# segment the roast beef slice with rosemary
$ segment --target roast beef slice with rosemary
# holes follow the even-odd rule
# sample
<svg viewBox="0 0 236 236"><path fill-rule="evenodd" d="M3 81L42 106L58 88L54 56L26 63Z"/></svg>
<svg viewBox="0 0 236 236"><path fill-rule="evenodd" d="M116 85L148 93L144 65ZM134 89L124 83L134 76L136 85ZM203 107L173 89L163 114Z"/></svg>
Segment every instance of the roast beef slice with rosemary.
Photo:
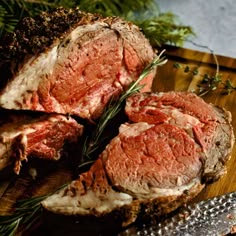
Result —
<svg viewBox="0 0 236 236"><path fill-rule="evenodd" d="M126 112L131 122L120 125L119 133L107 146L98 159L87 172L81 174L78 179L74 180L70 184L44 200L42 204L48 211L58 214L81 216L91 216L102 217L113 212L120 213L124 227L135 221L139 215L154 215L159 216L171 212L197 195L209 181L218 179L222 174L226 162L232 149L234 140L233 131L229 112L206 103L202 99L191 93L177 92L170 92L166 93L138 93L128 98L126 106Z"/></svg>

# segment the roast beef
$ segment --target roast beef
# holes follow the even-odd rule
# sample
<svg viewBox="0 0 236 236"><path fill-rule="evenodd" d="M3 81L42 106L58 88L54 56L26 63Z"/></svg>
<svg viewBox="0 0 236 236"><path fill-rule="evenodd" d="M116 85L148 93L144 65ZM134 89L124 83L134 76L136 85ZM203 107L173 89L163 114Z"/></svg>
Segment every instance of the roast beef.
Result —
<svg viewBox="0 0 236 236"><path fill-rule="evenodd" d="M200 160L204 163L203 176L207 181L212 181L220 177L225 171L225 163L228 159L230 155L234 140L234 136L232 127L230 123L231 121L231 113L220 107L207 103L194 93L182 92L171 92L167 93L155 93L151 94L146 93L138 94L127 99L126 112L129 118L133 122L146 122L150 124L169 123L184 129L200 146L204 154Z"/></svg>
<svg viewBox="0 0 236 236"><path fill-rule="evenodd" d="M42 14L35 18L25 18L19 25L14 33L6 37L0 47L0 72L1 76L0 83L0 106L7 109L28 110L35 110L49 113L53 112L67 114L71 114L90 120L98 118L111 97L115 97L125 90L129 84L137 78L145 66L154 58L155 54L153 49L138 27L117 17L109 17L105 18L100 16L82 12L78 9L68 10L60 8ZM145 89L149 91L154 73L147 78L142 81L146 85Z"/></svg>
<svg viewBox="0 0 236 236"><path fill-rule="evenodd" d="M119 133L107 146L98 159L87 172L83 173L69 185L46 199L42 204L49 211L61 214L86 216L91 215L100 217L113 212L119 213L123 220L123 227L135 221L140 212L145 215L161 215L172 211L198 194L209 180L216 180L222 173L223 168L232 148L234 140L230 113L222 109L206 103L202 99L191 93L177 92L169 92L167 93L139 93L128 98L125 109L130 121L120 126Z"/></svg>
<svg viewBox="0 0 236 236"><path fill-rule="evenodd" d="M77 145L79 137L83 134L83 126L71 117L67 117L63 115L53 114L29 114L18 112L1 111L0 114L1 119L0 132L0 170L13 163L15 173L19 174L22 161L26 161L30 157L35 157L50 160L58 160L63 155L64 145L67 143L73 145Z"/></svg>

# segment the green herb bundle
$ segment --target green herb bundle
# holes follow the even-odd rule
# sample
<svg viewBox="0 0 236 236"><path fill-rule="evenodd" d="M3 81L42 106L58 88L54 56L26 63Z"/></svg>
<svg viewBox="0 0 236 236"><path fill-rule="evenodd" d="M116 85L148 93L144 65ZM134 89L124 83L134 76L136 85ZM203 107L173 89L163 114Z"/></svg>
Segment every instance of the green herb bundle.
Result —
<svg viewBox="0 0 236 236"><path fill-rule="evenodd" d="M99 13L105 16L119 16L138 25L143 31L146 36L154 46L159 46L166 43L178 45L182 45L185 40L190 36L194 34L190 27L181 24L177 21L177 17L172 13L162 13L154 0L112 0L114 1L106 0L75 0L71 1L63 0L0 0L0 40L6 32L12 32L17 24L23 17L28 16L32 17L38 15L40 12L49 10L58 7L72 8L77 7L84 11L94 13Z"/></svg>

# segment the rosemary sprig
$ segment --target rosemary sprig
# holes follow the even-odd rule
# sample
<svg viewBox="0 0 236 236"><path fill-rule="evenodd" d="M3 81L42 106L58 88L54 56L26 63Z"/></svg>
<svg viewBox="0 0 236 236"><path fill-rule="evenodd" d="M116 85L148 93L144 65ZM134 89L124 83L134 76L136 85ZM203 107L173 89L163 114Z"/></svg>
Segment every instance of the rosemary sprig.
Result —
<svg viewBox="0 0 236 236"><path fill-rule="evenodd" d="M138 92L142 87L139 83L142 79L148 75L156 66L160 66L166 63L167 59L163 56L164 50L143 70L142 73L136 81L130 85L130 87L122 94L118 100L112 101L104 112L99 121L97 127L91 137L93 138L87 137L84 148L83 153L83 162L80 166L90 164L95 161L91 159L91 155L101 143L102 141L101 137L105 128L110 122L118 113L122 109L125 99L134 93ZM13 213L9 215L0 216L0 236L14 236L18 229L28 229L35 223L39 220L43 212L43 208L41 204L42 201L55 192L40 196L26 199L17 202ZM63 185L56 190L57 191L67 185Z"/></svg>
<svg viewBox="0 0 236 236"><path fill-rule="evenodd" d="M105 129L112 120L121 110L123 106L126 99L127 98L131 95L139 91L139 90L144 86L139 84L141 80L146 77L149 73L151 73L156 66L161 66L167 62L166 58L162 56L165 50L163 50L143 71L137 80L131 84L127 90L123 92L119 99L115 101L111 100L100 118L96 128L94 132L91 137L86 137L84 147L82 153L82 161L78 168L80 168L86 165L93 163L94 160L92 160L92 155L102 143L104 139L100 137L102 136Z"/></svg>
<svg viewBox="0 0 236 236"><path fill-rule="evenodd" d="M46 194L41 196L25 199L17 201L15 205L14 211L12 214L8 215L0 215L0 235L3 236L13 236L15 235L17 231L22 229L26 230L30 229L30 227L38 221L39 221L43 212L43 208L41 204L41 202L49 196L56 192L55 191L52 193ZM65 186L66 185L63 185L56 190L57 191Z"/></svg>

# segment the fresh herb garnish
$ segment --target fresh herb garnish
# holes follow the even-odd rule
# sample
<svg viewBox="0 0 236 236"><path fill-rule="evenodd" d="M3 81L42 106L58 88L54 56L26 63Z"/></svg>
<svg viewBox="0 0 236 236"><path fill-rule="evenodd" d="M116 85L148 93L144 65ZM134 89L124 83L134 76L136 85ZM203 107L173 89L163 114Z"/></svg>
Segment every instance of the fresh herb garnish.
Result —
<svg viewBox="0 0 236 236"><path fill-rule="evenodd" d="M192 28L188 26L184 26L175 22L177 22L177 18L174 14L170 12L165 12L167 13L161 13L148 18L143 17L139 17L139 19L137 19L133 20L134 23L140 27L143 31L146 37L149 38L150 42L153 46L159 46L159 47L165 44L172 44L178 46L183 46L183 44L187 39L189 36L194 35ZM151 14L151 10L149 10L149 15Z"/></svg>
<svg viewBox="0 0 236 236"><path fill-rule="evenodd" d="M194 76L199 76L202 78L199 82L198 86L198 90L197 90L192 91L196 93L200 96L203 96L207 94L212 91L219 89L223 89L223 90L222 94L227 95L236 90L236 86L234 85L230 79L228 79L224 82L222 79L222 75L223 76L220 72L220 68L219 63L217 57L212 49L211 49L207 46L201 45L196 43L192 41L188 41L198 47L206 49L211 53L213 57L215 62L216 68L214 75L207 74L199 74L199 72L198 68L194 67L192 68L188 65L181 64L177 62L173 64L173 67L177 69L183 69L184 73L190 73Z"/></svg>
<svg viewBox="0 0 236 236"><path fill-rule="evenodd" d="M170 43L176 45L182 45L184 41L194 34L191 28L188 26L183 25L177 22L177 17L172 13L161 13L157 3L153 0L113 0L115 1L107 0L76 0L72 1L62 0L39 0L35 1L25 0L2 0L0 3L0 39L5 33L14 31L17 24L22 18L28 16L33 17L39 14L43 11L47 11L57 7L71 8L78 7L83 11L95 13L99 13L105 16L119 16L138 25L143 31L147 38L149 38L152 44L161 46L166 43Z"/></svg>
<svg viewBox="0 0 236 236"><path fill-rule="evenodd" d="M130 85L128 89L115 101L110 103L109 105L102 115L94 132L91 137L88 137L84 147L83 154L83 162L80 166L90 164L95 161L91 159L91 155L96 149L102 141L102 135L105 128L109 123L118 113L122 109L125 99L134 93L138 92L142 87L142 85L139 85L139 82L150 73L151 73L156 66L160 66L166 63L167 59L164 57L162 57L164 51L162 51L143 71L142 73L136 81ZM14 211L9 215L0 216L0 236L13 236L17 231L22 229L26 230L30 228L36 221L40 220L41 215L43 211L43 206L42 208L41 202L49 196L55 192L37 197L30 198L19 201L16 203ZM56 190L57 191L67 185L63 185Z"/></svg>
<svg viewBox="0 0 236 236"><path fill-rule="evenodd" d="M185 65L178 63L174 63L173 66L177 69L181 69L186 73L190 73L194 76L200 76L201 78L197 86L198 88L197 90L193 90L193 92L194 92L200 96L203 96L214 90L221 90L223 95L227 95L231 93L235 90L236 90L236 87L230 79L228 79L224 82L222 78L223 74L219 73L219 67L217 67L216 73L213 75L207 74L209 73L201 74L199 73L198 68L194 67L195 68L191 68L189 65Z"/></svg>
<svg viewBox="0 0 236 236"><path fill-rule="evenodd" d="M196 68L192 68L188 65L184 65L179 63L174 63L173 66L174 68L178 69L182 68L185 74L186 73L191 73L193 75L198 75L199 72L197 68L195 67Z"/></svg>
<svg viewBox="0 0 236 236"><path fill-rule="evenodd" d="M14 236L18 230L27 230L34 224L38 221L40 220L43 210L43 206L42 208L41 202L49 196L53 194L55 192L48 194L36 197L34 197L17 201L15 205L14 211L12 214L6 215L0 215L0 235L3 236ZM63 185L56 190L57 191L65 186L66 185Z"/></svg>
<svg viewBox="0 0 236 236"><path fill-rule="evenodd" d="M230 80L227 80L225 84L222 80L222 75L219 71L219 65L217 57L211 49L212 56L213 55L216 66L216 70L214 74L214 75L207 74L207 73L202 75L202 74L199 73L199 69L196 67L191 67L188 65L186 65L178 63L174 63L173 66L174 68L179 69L183 69L183 72L186 73L190 73L194 76L199 76L202 78L199 82L197 86L198 86L198 90L196 90L192 91L196 93L200 96L203 96L209 93L210 92L220 88L220 85L224 85L224 89L226 89L228 95L232 90L236 89L235 85L234 87ZM205 46L200 46L203 47Z"/></svg>
<svg viewBox="0 0 236 236"><path fill-rule="evenodd" d="M215 90L219 88L219 86L222 82L222 75L220 74L216 74L212 76L208 75L209 74L205 74L201 77L203 77L198 86L199 88L199 96L203 96L210 92Z"/></svg>
<svg viewBox="0 0 236 236"><path fill-rule="evenodd" d="M213 75L207 74L200 74L198 68L189 66L190 65L185 65L177 63L174 63L173 66L177 69L182 69L184 73L192 74L192 76L200 76L201 78L197 86L199 88L196 90L191 91L194 92L200 96L203 96L210 92L215 90L219 88L220 84L222 84L222 76L219 72L219 69L217 69L215 74Z"/></svg>
<svg viewBox="0 0 236 236"><path fill-rule="evenodd" d="M233 90L236 90L236 86L234 85L233 84L231 80L229 79L227 79L225 83L223 83L225 91L226 89L226 94L230 94Z"/></svg>

